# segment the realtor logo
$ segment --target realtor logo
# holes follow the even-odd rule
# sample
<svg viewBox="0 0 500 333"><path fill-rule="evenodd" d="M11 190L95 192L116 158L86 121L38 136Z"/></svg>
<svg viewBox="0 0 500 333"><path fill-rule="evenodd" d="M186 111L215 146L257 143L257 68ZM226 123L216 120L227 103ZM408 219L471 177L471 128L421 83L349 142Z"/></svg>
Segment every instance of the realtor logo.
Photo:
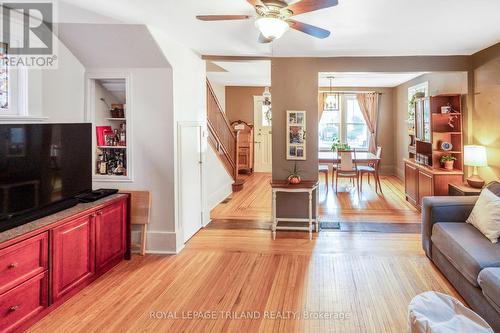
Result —
<svg viewBox="0 0 500 333"><path fill-rule="evenodd" d="M3 43L8 45L9 54L14 55L53 55L53 4L50 2L1 2L2 15Z"/></svg>

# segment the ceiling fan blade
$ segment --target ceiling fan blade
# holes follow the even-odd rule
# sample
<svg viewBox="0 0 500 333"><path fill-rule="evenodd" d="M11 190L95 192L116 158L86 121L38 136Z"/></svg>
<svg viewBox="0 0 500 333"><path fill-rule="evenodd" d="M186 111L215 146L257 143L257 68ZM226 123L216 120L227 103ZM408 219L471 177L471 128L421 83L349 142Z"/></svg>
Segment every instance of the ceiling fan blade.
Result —
<svg viewBox="0 0 500 333"><path fill-rule="evenodd" d="M294 16L297 15L322 9L332 7L338 5L338 0L300 0L288 6L287 9L291 10Z"/></svg>
<svg viewBox="0 0 500 333"><path fill-rule="evenodd" d="M301 22L293 20L288 20L289 24L290 22L290 27L294 29L315 37L318 38L322 39L326 38L330 36L330 31L311 25Z"/></svg>
<svg viewBox="0 0 500 333"><path fill-rule="evenodd" d="M259 6L261 6L267 8L267 6L260 0L248 0L246 1L254 7Z"/></svg>
<svg viewBox="0 0 500 333"><path fill-rule="evenodd" d="M265 37L264 35L260 34L258 38L258 42L264 44L271 43L272 41L272 40Z"/></svg>
<svg viewBox="0 0 500 333"><path fill-rule="evenodd" d="M243 20L251 18L251 16L247 15L200 15L196 16L197 19L203 21L215 21L234 20Z"/></svg>

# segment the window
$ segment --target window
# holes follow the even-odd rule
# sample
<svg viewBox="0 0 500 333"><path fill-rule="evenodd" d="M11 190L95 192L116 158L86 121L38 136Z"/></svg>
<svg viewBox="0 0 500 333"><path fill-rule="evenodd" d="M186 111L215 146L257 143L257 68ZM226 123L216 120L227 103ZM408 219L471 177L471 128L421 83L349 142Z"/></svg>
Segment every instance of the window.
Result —
<svg viewBox="0 0 500 333"><path fill-rule="evenodd" d="M0 69L0 112L4 113L8 113L9 109L9 94L8 73L9 75L8 68L6 62L2 62ZM0 59L2 60L6 57L7 53L7 44L0 43Z"/></svg>
<svg viewBox="0 0 500 333"><path fill-rule="evenodd" d="M344 105L346 106L345 111L346 118L345 127L346 127L344 140L341 141L346 142L353 148L368 150L368 128L364 119L364 117L359 107L357 99L355 95L346 95Z"/></svg>
<svg viewBox="0 0 500 333"><path fill-rule="evenodd" d="M357 101L356 95L352 94L341 94L341 106L339 111L323 111L319 124L319 146L320 150L330 150L334 138L340 138L341 141L347 143L353 148L361 150L368 150L368 145L369 131Z"/></svg>
<svg viewBox="0 0 500 333"><path fill-rule="evenodd" d="M268 105L262 104L261 113L261 126L264 127L271 127L272 125L272 116L271 105Z"/></svg>

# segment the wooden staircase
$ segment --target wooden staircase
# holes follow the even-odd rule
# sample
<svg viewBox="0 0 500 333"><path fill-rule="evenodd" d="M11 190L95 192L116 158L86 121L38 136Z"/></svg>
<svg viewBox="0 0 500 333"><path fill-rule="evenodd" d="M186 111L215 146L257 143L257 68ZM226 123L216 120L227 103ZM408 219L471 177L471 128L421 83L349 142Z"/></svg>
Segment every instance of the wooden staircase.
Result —
<svg viewBox="0 0 500 333"><path fill-rule="evenodd" d="M206 81L207 99L207 115L208 141L214 150L227 171L230 174L234 181L232 185L233 192L240 191L243 187L244 181L238 178L238 133L234 131L221 107L219 102L208 80Z"/></svg>

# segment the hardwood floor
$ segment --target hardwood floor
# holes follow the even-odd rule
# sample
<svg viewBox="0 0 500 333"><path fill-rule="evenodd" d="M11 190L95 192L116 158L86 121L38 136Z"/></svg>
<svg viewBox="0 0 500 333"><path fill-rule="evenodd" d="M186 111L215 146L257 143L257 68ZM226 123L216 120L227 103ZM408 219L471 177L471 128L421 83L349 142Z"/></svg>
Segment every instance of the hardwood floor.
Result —
<svg viewBox="0 0 500 333"><path fill-rule="evenodd" d="M36 324L29 332L350 332L405 332L407 323L407 306L413 296L428 290L434 290L457 296L453 289L421 251L420 235L403 234L322 232L309 242L305 233L281 232L276 240L272 240L269 232L261 230L223 230L205 229L196 234L179 255L134 257L131 261L122 263ZM255 319L244 319L244 314Z"/></svg>
<svg viewBox="0 0 500 333"><path fill-rule="evenodd" d="M212 216L229 218L217 222L198 232L179 255L134 257L131 261L123 262L32 327L31 332L297 332L405 332L407 328L407 310L410 300L421 292L433 290L449 294L463 301L450 284L423 253L420 233L386 233L383 228L378 232L358 232L370 225L379 228L378 220L398 222L398 228L420 215L404 202L401 182L394 177L382 177L383 197L376 196L365 183L365 193L358 199L355 193L342 192L336 196L331 189L326 193L322 190L323 200L322 212L329 216L353 221L350 232L336 232L324 231L314 234L314 239L309 242L307 232L279 232L275 241L266 227L270 200L269 175L260 174L251 179L245 186L245 192L236 193L230 201L214 209ZM242 227L251 222L256 228Z"/></svg>
<svg viewBox="0 0 500 333"><path fill-rule="evenodd" d="M367 223L372 222L395 223L420 223L420 213L405 200L403 183L397 178L392 176L381 176L382 194L375 193L373 177L370 185L368 185L366 176L364 180L363 191L359 197L355 189L349 189L349 180L341 179L338 194L333 190L330 183L327 192L325 185L323 175L320 179L319 204L319 211L322 220L340 222L360 222ZM255 173L247 179L243 190L234 194L231 200L216 207L211 213L211 218L219 220L244 220L271 221L271 188L269 184L272 175L263 173Z"/></svg>

